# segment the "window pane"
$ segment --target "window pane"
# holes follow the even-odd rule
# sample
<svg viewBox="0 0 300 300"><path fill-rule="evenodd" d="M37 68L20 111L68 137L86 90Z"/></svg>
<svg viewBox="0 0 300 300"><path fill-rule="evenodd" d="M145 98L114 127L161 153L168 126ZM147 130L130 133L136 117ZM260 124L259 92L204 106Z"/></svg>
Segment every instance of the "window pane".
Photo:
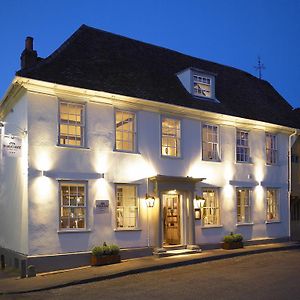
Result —
<svg viewBox="0 0 300 300"><path fill-rule="evenodd" d="M60 102L60 106L59 137L59 141L61 145L83 146L84 121L83 119L84 111L84 105L64 102Z"/></svg>
<svg viewBox="0 0 300 300"><path fill-rule="evenodd" d="M204 124L202 127L202 159L205 160L211 160L215 161L219 160L218 149L218 127L216 126L208 125Z"/></svg>
<svg viewBox="0 0 300 300"><path fill-rule="evenodd" d="M162 134L161 141L162 147L161 154L167 156L172 156L176 157L180 156L180 120L173 119L167 118L163 118L162 121Z"/></svg>
<svg viewBox="0 0 300 300"><path fill-rule="evenodd" d="M85 189L85 185L81 184L73 183L67 183L63 182L61 185L61 198L60 221L60 228L71 228L69 229L85 228L86 226L85 222L86 216L86 208Z"/></svg>
<svg viewBox="0 0 300 300"><path fill-rule="evenodd" d="M125 151L132 152L134 151L135 133L135 115L132 113L121 111L116 111L115 116L116 124L115 122L115 127L116 133L115 131L116 143L116 149L119 150Z"/></svg>
<svg viewBox="0 0 300 300"><path fill-rule="evenodd" d="M133 228L137 227L137 201L136 186L132 185L117 185L116 190L116 200L117 204L116 211L116 222L117 228Z"/></svg>

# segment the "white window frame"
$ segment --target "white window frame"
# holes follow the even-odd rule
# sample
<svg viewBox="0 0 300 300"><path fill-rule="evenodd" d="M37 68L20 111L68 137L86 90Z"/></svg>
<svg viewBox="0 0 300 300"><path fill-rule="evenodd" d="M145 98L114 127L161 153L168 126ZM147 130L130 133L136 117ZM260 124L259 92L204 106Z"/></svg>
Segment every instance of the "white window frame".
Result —
<svg viewBox="0 0 300 300"><path fill-rule="evenodd" d="M249 135L250 135L249 131L240 129L236 129L236 162L241 163L250 163L250 154ZM248 139L242 138L242 134L244 134L248 137L246 138ZM238 155L240 155L240 159L238 159ZM239 142L241 144L238 144L238 140ZM242 160L242 156L244 157Z"/></svg>
<svg viewBox="0 0 300 300"><path fill-rule="evenodd" d="M252 188L244 187L239 187L237 188L236 189L236 211L237 223L238 225L243 224L252 224ZM243 190L247 191L248 195L248 206L244 199L244 203L241 203L241 198L240 201L240 206L239 203L238 199L239 195L239 192ZM249 219L246 220L246 209L250 210L249 211L248 213ZM239 212L239 206L240 208L240 215Z"/></svg>
<svg viewBox="0 0 300 300"><path fill-rule="evenodd" d="M160 150L161 156L165 157L176 158L181 158L181 153L182 125L182 121L179 119L171 117L165 116L161 116L161 133L160 146L161 144ZM163 125L163 121L167 119L172 120L178 122L179 126L179 130L177 127L172 128L176 131L176 136L171 136L163 133L164 130ZM176 147L171 147L168 142L167 142L166 146L163 142L164 137L168 140L175 140L175 143ZM176 155L172 155L165 153L170 148L175 149ZM165 150L164 152L163 150L163 146Z"/></svg>
<svg viewBox="0 0 300 300"><path fill-rule="evenodd" d="M58 103L58 144L59 146L68 147L80 148L84 148L86 144L85 138L86 118L86 104L81 102L74 102L63 100L59 100ZM72 126L79 126L81 131L80 140L81 141L80 145L74 145L66 143L61 143L61 125ZM70 120L66 121L61 119L61 104L64 104L76 106L81 106L82 108L82 113L81 117L82 121L79 123L75 122L74 124L70 123ZM68 142L70 135L67 135L67 139L66 139Z"/></svg>
<svg viewBox="0 0 300 300"><path fill-rule="evenodd" d="M278 161L278 150L277 135L275 135L270 133L266 133L266 139L265 143L266 147L266 164L269 165L276 165ZM267 139L271 139L271 148L268 148L268 146Z"/></svg>
<svg viewBox="0 0 300 300"><path fill-rule="evenodd" d="M280 221L280 189L271 187L267 187L266 190L266 196L265 194L266 200L266 221L267 223L278 222ZM270 206L269 200L270 202L270 198L268 194L268 191L272 191L275 192L275 200L274 202L274 198L272 202L273 202ZM276 217L272 218L271 215L273 216L274 214L274 209L275 211Z"/></svg>
<svg viewBox="0 0 300 300"><path fill-rule="evenodd" d="M192 93L194 96L206 98L210 99L214 99L214 77L211 76L206 74L196 72L192 72ZM200 84L207 88L209 90L206 90L198 86L198 88L196 87L198 83L199 84ZM207 94L207 92L211 95L205 95L205 91Z"/></svg>
<svg viewBox="0 0 300 300"><path fill-rule="evenodd" d="M87 198L88 192L87 193L88 188L88 182L86 181L82 181L78 180L74 181L66 180L60 180L59 183L59 231L79 231L86 230L88 225L88 210L87 206L88 202L88 196ZM63 208L75 209L76 208L81 208L85 211L84 218L84 227L76 228L65 227L61 227L62 211ZM84 205L63 205L63 199L62 188L63 186L67 186L71 187L72 186L76 186L78 191L78 187L84 187ZM70 225L70 217L68 218L69 222L68 222Z"/></svg>
<svg viewBox="0 0 300 300"><path fill-rule="evenodd" d="M219 142L220 144L219 130L219 126L210 124L203 123L201 127L202 143L202 160L207 161L220 161L220 149ZM213 142L213 138L209 142L208 138L209 134L213 137L214 134L214 128L218 129L217 130L217 142ZM205 138L204 133L204 127L208 128L207 129L207 135ZM207 149L207 154L205 154L205 149ZM213 153L209 157L209 152ZM211 133L208 132L208 130L211 130ZM210 147L211 151L208 150Z"/></svg>
<svg viewBox="0 0 300 300"><path fill-rule="evenodd" d="M114 151L132 153L136 153L137 151L137 147L136 143L137 139L137 135L136 124L137 124L136 119L136 113L132 111L126 110L116 109L114 112L114 126L115 132L114 130L115 138L115 142ZM132 123L133 125L133 131L128 131L120 130L121 133L122 131L122 136L124 132L128 134L132 134L132 141L133 145L132 150L124 149L124 147L123 147L120 149L117 148L117 131L116 117L117 113L127 114L131 114L132 115L134 119ZM125 140L126 143L126 140L122 139L122 146Z"/></svg>
<svg viewBox="0 0 300 300"><path fill-rule="evenodd" d="M205 227L211 227L218 226L221 224L220 217L220 209L219 192L217 188L210 188L206 189L202 189L202 195L205 200L205 201L204 205L202 209L203 213L202 218L202 226ZM212 206L207 206L207 200L205 196L206 193L214 193L214 201L213 199L214 205ZM216 222L212 222L208 220L211 219L216 219Z"/></svg>
<svg viewBox="0 0 300 300"><path fill-rule="evenodd" d="M139 228L139 204L138 189L138 185L133 184L117 183L115 185L115 200L116 198L115 205L115 230L120 231L125 230L123 231L138 230ZM124 205L120 206L116 205L118 204L118 187L122 187L120 186L131 186L135 188L135 195L136 205L127 207L135 210L135 226L125 226L127 227L122 226L118 226L118 212L122 210L123 208L123 215L124 213ZM124 218L125 218L124 214L123 217Z"/></svg>

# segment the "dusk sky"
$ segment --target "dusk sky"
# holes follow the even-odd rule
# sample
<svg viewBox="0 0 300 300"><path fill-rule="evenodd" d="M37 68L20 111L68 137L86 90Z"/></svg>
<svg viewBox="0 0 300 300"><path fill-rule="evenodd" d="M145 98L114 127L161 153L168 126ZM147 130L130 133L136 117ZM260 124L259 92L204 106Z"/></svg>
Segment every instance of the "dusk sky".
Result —
<svg viewBox="0 0 300 300"><path fill-rule="evenodd" d="M0 58L0 100L14 77L15 72L20 66L20 55L24 48L24 41L26 36L34 36L34 47L40 57L47 57L57 48L75 31L83 24L181 52L190 55L238 68L254 75L258 74L254 67L257 63L257 58L259 54L266 68L263 72L263 78L271 83L278 92L294 107L300 107L300 0L213 0L209 1L199 0L126 0L103 1L99 0L43 0L2 0L0 6L1 53Z"/></svg>

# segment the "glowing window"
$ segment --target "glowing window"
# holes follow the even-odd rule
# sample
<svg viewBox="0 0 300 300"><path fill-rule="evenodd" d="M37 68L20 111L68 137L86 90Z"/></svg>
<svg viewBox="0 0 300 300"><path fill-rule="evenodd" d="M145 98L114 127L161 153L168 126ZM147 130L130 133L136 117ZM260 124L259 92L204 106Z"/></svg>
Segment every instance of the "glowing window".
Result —
<svg viewBox="0 0 300 300"><path fill-rule="evenodd" d="M266 192L266 204L267 208L266 213L266 220L269 221L278 221L279 219L279 208L278 193L278 189L268 188Z"/></svg>
<svg viewBox="0 0 300 300"><path fill-rule="evenodd" d="M162 129L161 144L161 148L162 146L161 152L163 156L180 157L181 133L181 124L180 120L168 118L162 118Z"/></svg>
<svg viewBox="0 0 300 300"><path fill-rule="evenodd" d="M59 111L60 115L59 122L59 145L66 145L78 147L84 147L84 134L85 122L84 117L85 105L81 104L66 102L60 101L60 107Z"/></svg>
<svg viewBox="0 0 300 300"><path fill-rule="evenodd" d="M217 126L204 124L202 127L202 159L205 160L218 161L219 159L219 137L218 128Z"/></svg>
<svg viewBox="0 0 300 300"><path fill-rule="evenodd" d="M247 188L238 188L237 191L237 222L240 223L251 223L252 219L251 214L251 190Z"/></svg>
<svg viewBox="0 0 300 300"><path fill-rule="evenodd" d="M116 111L115 114L115 149L120 151L133 152L135 151L135 114L130 112L122 111Z"/></svg>
<svg viewBox="0 0 300 300"><path fill-rule="evenodd" d="M249 138L249 133L246 131L241 130L237 130L236 135L236 161L239 162L250 162L250 157Z"/></svg>
<svg viewBox="0 0 300 300"><path fill-rule="evenodd" d="M116 225L117 229L133 229L137 228L138 212L137 188L135 185L127 185L123 184L116 186Z"/></svg>
<svg viewBox="0 0 300 300"><path fill-rule="evenodd" d="M277 162L277 151L278 153L277 146L277 139L276 135L270 134L271 133L266 133L266 163L270 165L272 164L276 164Z"/></svg>
<svg viewBox="0 0 300 300"><path fill-rule="evenodd" d="M193 87L194 95L198 96L211 98L212 96L212 82L211 78L201 75L193 75Z"/></svg>
<svg viewBox="0 0 300 300"><path fill-rule="evenodd" d="M61 182L60 185L60 229L82 229L86 228L86 183L78 182Z"/></svg>
<svg viewBox="0 0 300 300"><path fill-rule="evenodd" d="M218 195L217 190L213 189L206 189L208 190L203 190L203 197L205 201L203 208L203 226L218 225L220 224L220 211L219 206Z"/></svg>

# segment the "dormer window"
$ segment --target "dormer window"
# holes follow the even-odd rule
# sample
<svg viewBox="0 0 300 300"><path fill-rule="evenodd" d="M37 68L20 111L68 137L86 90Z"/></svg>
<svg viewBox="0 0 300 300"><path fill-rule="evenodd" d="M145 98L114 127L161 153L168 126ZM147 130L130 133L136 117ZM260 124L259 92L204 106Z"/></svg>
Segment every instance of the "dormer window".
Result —
<svg viewBox="0 0 300 300"><path fill-rule="evenodd" d="M207 77L199 75L193 75L193 87L194 95L198 96L207 97L211 98L211 79Z"/></svg>
<svg viewBox="0 0 300 300"><path fill-rule="evenodd" d="M215 80L216 74L212 73L208 71L198 69L191 67L184 70L176 74L181 83L188 92L192 95L199 100L205 100L220 103L215 96Z"/></svg>

